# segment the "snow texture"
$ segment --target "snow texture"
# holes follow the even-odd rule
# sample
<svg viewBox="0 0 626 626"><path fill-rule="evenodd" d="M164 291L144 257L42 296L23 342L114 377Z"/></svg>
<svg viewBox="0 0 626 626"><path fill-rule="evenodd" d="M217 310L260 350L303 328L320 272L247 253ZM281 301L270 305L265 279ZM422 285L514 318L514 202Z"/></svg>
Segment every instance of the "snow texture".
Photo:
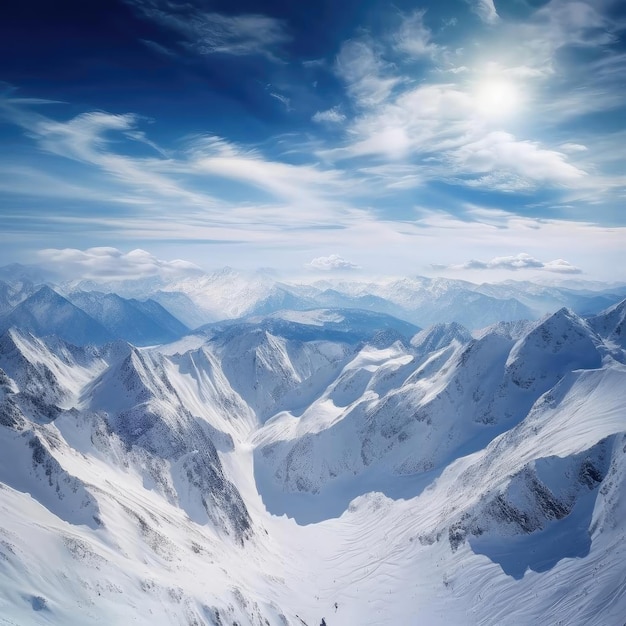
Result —
<svg viewBox="0 0 626 626"><path fill-rule="evenodd" d="M420 282L427 295L419 301L416 278L370 286L329 283L294 290L263 275L245 276L230 271L171 284L171 293L184 294L215 319L225 312L244 319L207 326L189 336L157 305L97 292L72 296L91 316L51 289L0 289L4 333L0 338L0 624L202 624L215 625L462 624L621 624L626 613L626 416L625 301L584 319L562 305L563 291L502 284L498 293L529 305L546 296L559 301L556 311L532 322L515 321L519 304L451 281ZM379 311L320 304L320 296L337 301L333 291L354 302L394 302L404 310L426 311L426 300L471 308L472 331L445 316L424 330ZM142 348L109 338L126 333L133 320L146 326L132 331L149 343L150 333L163 333L163 344ZM491 298L498 301L503 321L494 321ZM232 284L232 298L213 296Z"/></svg>

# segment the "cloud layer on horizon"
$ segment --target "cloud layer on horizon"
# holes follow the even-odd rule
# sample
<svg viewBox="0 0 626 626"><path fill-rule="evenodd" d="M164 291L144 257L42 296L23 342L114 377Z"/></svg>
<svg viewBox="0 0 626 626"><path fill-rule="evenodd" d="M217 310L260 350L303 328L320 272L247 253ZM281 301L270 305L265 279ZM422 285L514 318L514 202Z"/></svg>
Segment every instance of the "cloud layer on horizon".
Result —
<svg viewBox="0 0 626 626"><path fill-rule="evenodd" d="M67 278L92 279L125 280L144 278L159 277L171 279L175 277L201 273L202 269L196 265L187 261L179 260L165 261L157 258L145 250L137 249L125 253L115 248L109 247L98 247L84 250L74 249L46 249L39 251L38 256L43 263L53 266L55 271Z"/></svg>
<svg viewBox="0 0 626 626"><path fill-rule="evenodd" d="M510 271L529 270L540 270L563 274L579 274L583 273L582 269L575 266L563 259L558 259L546 262L540 260L526 253L520 253L513 256L496 257L486 261L472 259L465 263L458 265L432 265L433 269L468 270L505 270Z"/></svg>

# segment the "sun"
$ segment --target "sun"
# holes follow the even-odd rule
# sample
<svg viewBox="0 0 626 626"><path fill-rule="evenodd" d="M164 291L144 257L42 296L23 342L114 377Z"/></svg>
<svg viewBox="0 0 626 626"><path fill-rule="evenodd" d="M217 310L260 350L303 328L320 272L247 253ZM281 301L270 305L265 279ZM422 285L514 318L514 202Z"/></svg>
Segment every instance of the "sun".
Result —
<svg viewBox="0 0 626 626"><path fill-rule="evenodd" d="M512 83L506 80L492 79L485 79L478 84L475 90L475 100L478 113L484 118L501 120L515 115L520 110L522 98L519 89Z"/></svg>

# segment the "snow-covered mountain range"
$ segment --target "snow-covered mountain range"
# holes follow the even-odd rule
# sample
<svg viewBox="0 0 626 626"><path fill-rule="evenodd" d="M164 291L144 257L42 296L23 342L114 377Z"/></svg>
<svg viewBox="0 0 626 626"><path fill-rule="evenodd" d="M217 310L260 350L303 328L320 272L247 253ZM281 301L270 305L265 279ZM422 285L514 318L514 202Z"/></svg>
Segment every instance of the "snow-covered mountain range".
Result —
<svg viewBox="0 0 626 626"><path fill-rule="evenodd" d="M229 272L150 288L149 293L80 290L80 285L41 286L33 283L5 283L0 299L0 624L228 624L333 626L351 624L620 624L626 612L626 412L626 299L613 304L611 291L586 293L520 284L475 287L424 279L358 284L283 285L265 277L253 285ZM191 330L173 314L176 297L197 307L190 315L223 320ZM538 319L518 319L519 314L541 308L559 304ZM473 322L470 330L451 315L461 307ZM417 311L427 321L439 307L440 321L417 324ZM588 315L559 306L568 298ZM504 319L491 323L498 310Z"/></svg>
<svg viewBox="0 0 626 626"><path fill-rule="evenodd" d="M188 276L167 278L156 276L140 279L98 279L46 282L46 274L35 266L14 265L0 268L0 322L12 309L44 285L51 288L96 320L113 336L143 345L166 342L190 329L223 320L267 315L284 310L307 310L325 308L342 308L366 310L389 315L423 327L439 323L459 323L473 331L498 322L540 318L544 314L566 307L583 316L593 315L621 301L626 295L626 284L606 285L581 281L550 285L521 281L476 284L461 280L419 277L380 277L376 279L337 279L281 280L269 271L246 272L227 267L210 273L194 272ZM151 319L137 319L145 314Z"/></svg>

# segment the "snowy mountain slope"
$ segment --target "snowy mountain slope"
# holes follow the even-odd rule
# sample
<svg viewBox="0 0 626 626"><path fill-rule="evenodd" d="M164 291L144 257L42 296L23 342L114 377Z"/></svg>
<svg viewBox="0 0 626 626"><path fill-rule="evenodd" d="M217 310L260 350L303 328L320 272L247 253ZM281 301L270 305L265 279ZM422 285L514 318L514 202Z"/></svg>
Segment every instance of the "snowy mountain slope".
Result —
<svg viewBox="0 0 626 626"><path fill-rule="evenodd" d="M232 439L199 417L193 415L183 403L168 376L165 357L133 349L130 354L110 367L83 390L82 398L99 419L103 416L107 428L114 432L125 449L131 453L131 462L139 465L138 471L144 474L144 479L168 499L178 503L192 519L204 524L208 520L223 531L243 540L250 529L250 520L244 504L236 489L224 476L216 447L232 448Z"/></svg>
<svg viewBox="0 0 626 626"><path fill-rule="evenodd" d="M186 295L180 292L158 290L150 294L150 298L159 304L177 319L187 326L191 330L213 321L211 315L200 308Z"/></svg>
<svg viewBox="0 0 626 626"><path fill-rule="evenodd" d="M139 346L159 344L170 342L188 333L189 329L156 302L151 300L141 301L133 299L125 299L115 294L108 294L97 292L75 292L67 296L70 301L102 325L113 337L124 340Z"/></svg>
<svg viewBox="0 0 626 626"><path fill-rule="evenodd" d="M341 617L352 623L401 623L510 624L531 623L618 624L626 600L623 583L624 540L626 531L623 524L625 481L623 394L624 370L620 365L608 371L596 370L572 374L547 403L538 403L527 421L493 441L485 450L456 460L417 497L398 502L370 494L356 500L342 520L342 544L356 548L347 552L352 571L334 581L343 588L337 603L349 606ZM378 601L381 586L389 593L385 602ZM357 546L368 555L360 560Z"/></svg>
<svg viewBox="0 0 626 626"><path fill-rule="evenodd" d="M619 360L616 329L623 321L619 307L587 321L564 309L534 323L499 323L473 335L457 324L440 324L422 331L382 316L337 310L282 311L263 318L216 326L166 346L140 350L120 343L98 348L75 348L55 338L43 340L13 329L0 340L0 616L8 624L207 624L274 625L403 624L614 624L625 614L626 502L626 368ZM44 419L21 397L31 394L58 408Z"/></svg>
<svg viewBox="0 0 626 626"><path fill-rule="evenodd" d="M428 354L439 350L448 346L455 340L462 344L470 342L472 337L468 330L455 322L447 324L439 323L421 331L414 336L411 340L411 345L414 350L421 354Z"/></svg>
<svg viewBox="0 0 626 626"><path fill-rule="evenodd" d="M40 406L52 405L64 408L68 408L76 404L81 387L106 367L106 363L96 350L88 348L78 348L52 337L46 341L39 339L28 333L12 329L0 336L0 367L17 385L21 397L28 398L30 402Z"/></svg>
<svg viewBox="0 0 626 626"><path fill-rule="evenodd" d="M318 380L331 381L343 361L352 350L350 344L328 341L300 341L273 335L268 330L256 329L230 335L224 344L219 344L218 354L224 374L232 387L254 412L258 420L262 422L282 408L288 406L298 409L306 405L311 393L315 393L319 386Z"/></svg>
<svg viewBox="0 0 626 626"><path fill-rule="evenodd" d="M166 293L181 294L190 299L203 315L214 321L253 315L268 315L281 309L302 310L317 308L363 309L395 316L423 326L439 322L455 321L472 328L479 328L500 320L513 320L536 317L536 313L514 298L493 296L480 292L476 285L463 281L421 278L387 279L376 282L318 281L308 285L278 281L270 275L262 273L244 273L228 267L211 274L189 278L167 285L157 294L148 294L166 307L173 306L170 310L182 320L175 297L171 297L168 305Z"/></svg>
<svg viewBox="0 0 626 626"><path fill-rule="evenodd" d="M376 312L356 309L322 308L324 309L290 310L282 310L274 312L264 317L252 316L246 319L247 323L266 329L270 332L289 338L305 340L311 338L335 339L350 343L380 341L387 341L389 337L405 341L409 339L419 331L419 327L392 316Z"/></svg>
<svg viewBox="0 0 626 626"><path fill-rule="evenodd" d="M181 292L191 299L194 303L214 321L229 318L238 318L250 313L258 302L266 298L267 294L272 288L274 284L274 279L262 273L245 273L226 267L221 270L203 276L184 279L166 286L163 291Z"/></svg>
<svg viewBox="0 0 626 626"><path fill-rule="evenodd" d="M272 493L277 488L293 493L323 493L324 488L346 476L369 474L373 465L392 475L414 475L441 469L458 456L481 448L497 435L522 420L536 400L571 370L600 368L602 361L601 341L582 320L567 310L562 310L533 326L517 341L498 328L462 345L456 338L459 328L449 327L450 338L440 342L446 347L431 353L425 362L405 351L401 377L394 386L378 388L371 382L372 361L362 364L363 358L351 362L338 378L338 382L300 417L297 429L286 428L284 433L273 420L269 430L262 429L255 439L257 467L265 485L274 482L269 488ZM331 418L320 429L318 413L330 411ZM418 346L430 343L423 333L414 339ZM387 368L392 361L388 354L376 367ZM441 336L442 329L436 327L430 332L433 341ZM316 429L306 429L307 419L315 420Z"/></svg>
<svg viewBox="0 0 626 626"><path fill-rule="evenodd" d="M360 344L367 341L377 344L389 344L398 339L408 341L419 329L409 323L376 313L354 310L321 309L310 311L281 311L262 319L250 318L247 322L226 327L213 341L225 375L233 388L254 411L261 422L281 410L300 411L311 403L314 396L335 377L344 362Z"/></svg>
<svg viewBox="0 0 626 626"><path fill-rule="evenodd" d="M50 279L53 272L37 264L11 263L6 265L0 266L0 280L7 281L27 281L40 284Z"/></svg>
<svg viewBox="0 0 626 626"><path fill-rule="evenodd" d="M0 425L2 436L0 440L0 481L11 488L29 494L51 512L66 522L96 528L101 525L97 501L82 480L68 472L57 459L57 455L71 454L59 439L37 428L28 427L28 420L23 420L16 429L8 429L6 425Z"/></svg>
<svg viewBox="0 0 626 626"><path fill-rule="evenodd" d="M626 350L626 300L609 308L598 315L588 319L589 325L601 336L606 340L611 347L614 347L613 353L617 358L623 362L626 357L624 353Z"/></svg>
<svg viewBox="0 0 626 626"><path fill-rule="evenodd" d="M559 523L575 511L579 499L594 498L579 506L586 506L588 515L593 509L593 502L599 495L597 488L608 477L610 464L624 455L618 444L623 439L624 421L619 407L624 398L622 393L615 393L623 381L624 367L615 363L606 370L582 370L567 376L549 393L540 398L524 421L496 439L484 450L452 464L433 485L433 490L447 482L445 495L448 505L445 518L439 513L433 513L433 532L441 538L441 525L449 527L448 538L454 550L467 539L479 550L493 550L493 555L506 559L528 559L550 559L549 555L539 549L543 543L543 550L554 539ZM536 554L505 553L503 539L520 535L534 535ZM571 530L582 533L588 550L588 537L594 530L589 518L585 527L576 526ZM560 544L556 549L567 550L582 548L574 541L567 545ZM611 489L607 481L604 493ZM472 490L469 498L467 489L471 484ZM551 530L545 535L540 535L543 530Z"/></svg>
<svg viewBox="0 0 626 626"><path fill-rule="evenodd" d="M60 291L65 294L82 291L87 292L97 291L95 292L114 293L125 298L130 298L145 299L152 293L160 289L166 284L170 283L172 279L167 279L161 276L156 275L140 278L104 278L78 279L60 282L59 285Z"/></svg>
<svg viewBox="0 0 626 626"><path fill-rule="evenodd" d="M93 344L100 345L113 339L109 332L99 323L48 286L43 286L11 310L0 318L0 329L4 331L14 326L22 330L27 331L39 336L55 335L68 342L77 345Z"/></svg>
<svg viewBox="0 0 626 626"><path fill-rule="evenodd" d="M34 289L31 284L17 284L0 281L0 316L8 312L34 291Z"/></svg>
<svg viewBox="0 0 626 626"><path fill-rule="evenodd" d="M195 415L202 417L216 430L238 439L244 438L257 424L257 418L254 412L233 389L221 366L220 359L208 346L203 345L184 352L171 355L166 362L168 377L185 407Z"/></svg>

